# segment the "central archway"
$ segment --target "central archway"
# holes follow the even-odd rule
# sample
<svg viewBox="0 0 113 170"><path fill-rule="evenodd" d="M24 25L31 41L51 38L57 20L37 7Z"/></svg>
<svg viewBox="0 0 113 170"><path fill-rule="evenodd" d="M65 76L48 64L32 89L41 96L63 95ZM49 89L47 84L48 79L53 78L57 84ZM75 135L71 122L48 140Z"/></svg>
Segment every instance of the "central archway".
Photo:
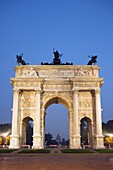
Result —
<svg viewBox="0 0 113 170"><path fill-rule="evenodd" d="M45 133L47 137L49 133L52 134L52 138L53 137L49 143L54 143L51 141L56 141L57 145L60 146L68 146L69 136L69 131L68 126L69 122L68 115L68 111L66 107L62 104L52 104L46 109L45 124ZM45 142L47 145L48 146L47 138L45 138Z"/></svg>
<svg viewBox="0 0 113 170"><path fill-rule="evenodd" d="M67 134L68 132L66 139L66 143L70 145L71 142L69 141L71 140L70 137L71 136L72 136L71 132L70 127L73 127L69 125L71 124L70 121L70 112L71 104L69 100L67 99L69 98L65 98L65 99L61 96L51 96L53 97L48 97L45 101L43 107L44 111L45 110L44 114L45 112L44 117L44 128L43 132L44 132L43 136L45 137L45 133L48 132L44 130L46 130L46 125L47 121L46 123L47 114L49 114L48 111L49 108L52 107L56 107L53 105L58 104L55 106L63 107L65 108L64 111L66 115L67 117L66 119L68 128L67 129ZM61 113L62 111L58 114L59 117L61 115L59 114L65 114L63 113ZM62 126L63 124L63 120L62 121ZM45 144L45 140L44 138L44 142ZM64 119L64 115L63 116ZM59 118L60 120L60 117ZM64 136L63 137L64 139Z"/></svg>

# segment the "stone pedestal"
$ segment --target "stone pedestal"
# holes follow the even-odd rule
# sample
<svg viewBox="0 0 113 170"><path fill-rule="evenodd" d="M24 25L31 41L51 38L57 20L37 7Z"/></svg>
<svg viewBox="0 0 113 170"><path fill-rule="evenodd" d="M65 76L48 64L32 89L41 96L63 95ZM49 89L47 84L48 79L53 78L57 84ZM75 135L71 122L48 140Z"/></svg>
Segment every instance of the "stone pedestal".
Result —
<svg viewBox="0 0 113 170"><path fill-rule="evenodd" d="M20 148L19 136L15 135L11 135L10 138L10 143L9 148L12 149L16 149Z"/></svg>
<svg viewBox="0 0 113 170"><path fill-rule="evenodd" d="M44 148L42 145L42 136L36 135L34 136L33 137L33 147L31 148L36 149L40 149Z"/></svg>
<svg viewBox="0 0 113 170"><path fill-rule="evenodd" d="M103 135L99 136L97 135L95 138L95 149L104 149L105 148L104 143L104 141L103 143L104 139Z"/></svg>
<svg viewBox="0 0 113 170"><path fill-rule="evenodd" d="M80 143L80 135L73 135L72 140L72 146L69 147L72 149L80 149L81 148Z"/></svg>

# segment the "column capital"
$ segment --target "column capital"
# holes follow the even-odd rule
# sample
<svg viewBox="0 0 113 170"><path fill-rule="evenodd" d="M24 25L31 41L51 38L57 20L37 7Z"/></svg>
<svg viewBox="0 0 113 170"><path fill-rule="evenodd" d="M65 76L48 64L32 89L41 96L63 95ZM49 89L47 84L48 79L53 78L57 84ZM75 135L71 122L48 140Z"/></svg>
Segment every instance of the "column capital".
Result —
<svg viewBox="0 0 113 170"><path fill-rule="evenodd" d="M34 89L35 93L39 93L38 94L42 92L41 88L36 88Z"/></svg>
<svg viewBox="0 0 113 170"><path fill-rule="evenodd" d="M100 94L100 89L95 89L92 91L96 94Z"/></svg>
<svg viewBox="0 0 113 170"><path fill-rule="evenodd" d="M17 93L15 92L19 93L21 90L18 88L13 88L14 93Z"/></svg>
<svg viewBox="0 0 113 170"><path fill-rule="evenodd" d="M79 91L79 89L77 89L73 88L72 90L74 94L77 94Z"/></svg>

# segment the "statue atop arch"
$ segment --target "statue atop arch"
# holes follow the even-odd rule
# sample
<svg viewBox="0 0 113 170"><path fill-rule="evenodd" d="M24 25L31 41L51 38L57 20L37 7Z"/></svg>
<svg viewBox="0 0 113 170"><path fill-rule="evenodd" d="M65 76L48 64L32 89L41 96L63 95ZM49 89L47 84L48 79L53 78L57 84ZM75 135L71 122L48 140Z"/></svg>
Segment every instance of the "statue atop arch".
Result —
<svg viewBox="0 0 113 170"><path fill-rule="evenodd" d="M41 62L41 65L73 65L73 63L67 63L69 62L63 63L62 64L61 59L62 53L61 55L57 49L56 51L53 47L53 53L54 55L53 62L51 63L46 62L46 63Z"/></svg>
<svg viewBox="0 0 113 170"><path fill-rule="evenodd" d="M94 63L94 66L97 62L97 56L91 56L93 57L87 56L90 58L91 58L88 63L87 65L93 65Z"/></svg>
<svg viewBox="0 0 113 170"><path fill-rule="evenodd" d="M53 63L55 65L60 65L61 64L60 57L63 55L59 53L57 49L56 52L54 48L53 47L53 52L54 56Z"/></svg>
<svg viewBox="0 0 113 170"><path fill-rule="evenodd" d="M21 65L19 64L23 65L27 65L29 63L27 63L22 59L23 55L23 53L20 55L16 55L18 65Z"/></svg>

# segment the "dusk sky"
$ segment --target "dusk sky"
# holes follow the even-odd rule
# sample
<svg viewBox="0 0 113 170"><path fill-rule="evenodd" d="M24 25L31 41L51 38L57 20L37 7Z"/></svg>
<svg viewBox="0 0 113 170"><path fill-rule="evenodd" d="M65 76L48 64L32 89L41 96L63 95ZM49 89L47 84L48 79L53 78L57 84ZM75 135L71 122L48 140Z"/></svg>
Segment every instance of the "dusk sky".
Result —
<svg viewBox="0 0 113 170"><path fill-rule="evenodd" d="M12 113L11 112L13 96L13 89L10 83L10 78L14 76L14 67L17 65L16 60L16 55L24 54L23 57L24 60L31 65L40 65L41 62L52 62L53 58L52 50L54 48L64 55L62 57L62 62L72 62L76 65L86 65L89 60L88 55L98 55L98 62L97 64L100 68L100 77L104 78L104 83L102 87L101 93L102 97L102 105L103 113L102 111L103 121L105 122L113 119L113 0L0 0L0 123L6 123L11 122ZM47 108L46 128L46 132L51 132L55 136L59 133L63 137L67 138L68 130L68 110L62 105L58 105L54 104Z"/></svg>

